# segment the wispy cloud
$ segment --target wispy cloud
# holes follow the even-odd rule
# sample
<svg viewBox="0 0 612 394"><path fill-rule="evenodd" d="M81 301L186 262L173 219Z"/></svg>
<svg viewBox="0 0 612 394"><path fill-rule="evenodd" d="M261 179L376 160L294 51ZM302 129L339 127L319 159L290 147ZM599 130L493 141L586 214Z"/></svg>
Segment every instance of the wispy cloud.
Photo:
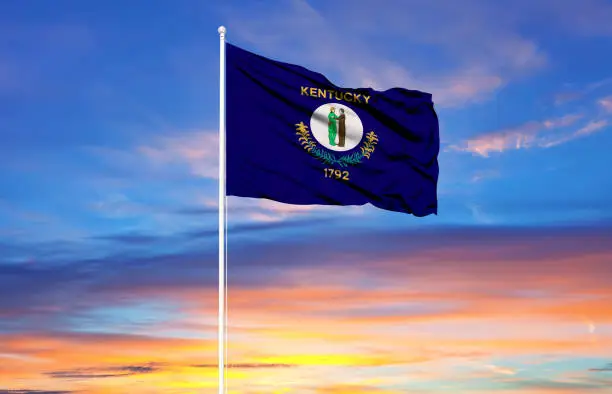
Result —
<svg viewBox="0 0 612 394"><path fill-rule="evenodd" d="M259 207L263 208L264 212L254 212L249 215L253 220L274 222L277 221L284 220L292 216L308 214L321 209L322 207L310 205L297 205L285 204L269 200L257 201ZM324 210L327 207L323 207Z"/></svg>
<svg viewBox="0 0 612 394"><path fill-rule="evenodd" d="M336 217L343 217L367 214L372 207L364 206L342 206L320 205L297 205L284 203L266 199L244 198L238 198L230 196L227 201L227 208L232 220L243 222L253 221L258 222L278 222L297 219L311 219L315 220L321 217L328 217L331 213ZM205 199L200 202L204 206L193 211L197 213L203 212L216 213L218 208L218 201L211 199Z"/></svg>
<svg viewBox="0 0 612 394"><path fill-rule="evenodd" d="M160 367L154 364L150 364L146 365L134 365L99 368L83 368L71 370L55 371L46 373L49 377L59 379L79 379L83 380L98 379L125 377L143 374L149 374L160 370Z"/></svg>
<svg viewBox="0 0 612 394"><path fill-rule="evenodd" d="M473 183L477 183L487 179L496 178L500 177L500 172L496 170L485 170L481 171L477 171L473 174L471 179L469 180Z"/></svg>
<svg viewBox="0 0 612 394"><path fill-rule="evenodd" d="M235 202L247 210L242 212L252 220L267 222L276 222L301 217L307 216L313 219L317 217L333 215L337 217L343 217L364 214L368 209L364 206L350 206L342 207L326 205L299 205L287 204L271 200L251 199L240 199Z"/></svg>
<svg viewBox="0 0 612 394"><path fill-rule="evenodd" d="M124 178L140 178L140 180L161 179L179 175L186 177L218 179L218 132L203 130L201 131L183 131L171 133L163 136L148 137L131 146L119 148L112 147L92 146L84 147L83 151L87 154L102 161L105 165L107 176L114 176Z"/></svg>
<svg viewBox="0 0 612 394"><path fill-rule="evenodd" d="M589 371L594 372L612 372L612 363L610 363L600 368L593 368L589 369Z"/></svg>
<svg viewBox="0 0 612 394"><path fill-rule="evenodd" d="M214 132L204 132L198 132L184 133L174 136L159 137L151 143L141 145L136 150L154 166L165 166L173 164L180 164L188 166L192 174L201 177L218 179L218 143L218 133Z"/></svg>
<svg viewBox="0 0 612 394"><path fill-rule="evenodd" d="M612 96L606 96L608 97L601 98L598 102L598 103L602 109L603 108L606 112L612 112Z"/></svg>
<svg viewBox="0 0 612 394"><path fill-rule="evenodd" d="M472 203L471 203L467 205L467 206L471 212L473 218L476 223L485 224L490 224L494 222L494 221L483 209L480 205Z"/></svg>
<svg viewBox="0 0 612 394"><path fill-rule="evenodd" d="M609 122L606 120L599 120L597 121L592 121L583 127L577 130L574 135L577 137L579 136L588 135L593 133L599 131L608 126Z"/></svg>
<svg viewBox="0 0 612 394"><path fill-rule="evenodd" d="M140 215L149 211L147 208L134 202L123 193L112 193L109 195L91 204L90 207L96 212L105 216L115 218L123 218L131 216Z"/></svg>
<svg viewBox="0 0 612 394"><path fill-rule="evenodd" d="M575 92L571 91L569 92L560 92L555 94L554 97L554 104L558 106L558 105L562 105L573 101L578 99L583 95L579 92Z"/></svg>
<svg viewBox="0 0 612 394"><path fill-rule="evenodd" d="M554 105L563 105L568 103L573 102L595 93L612 84L612 78L606 78L596 81L592 82L584 86L580 87L574 87L558 92L554 96ZM601 106L601 100L600 103Z"/></svg>
<svg viewBox="0 0 612 394"><path fill-rule="evenodd" d="M485 367L489 370L497 374L506 375L512 376L517 374L517 372L515 369L493 365L486 365Z"/></svg>
<svg viewBox="0 0 612 394"><path fill-rule="evenodd" d="M572 125L584 116L580 114L571 114L560 118L538 121L529 122L515 128L502 130L484 134L476 137L471 138L458 145L451 145L448 149L452 150L470 152L479 156L488 157L491 152L502 152L510 150L526 149L536 147L541 147L545 148L560 144L605 127L607 123L604 121L596 122L592 122L575 132L571 133L558 133L557 130L566 128Z"/></svg>
<svg viewBox="0 0 612 394"><path fill-rule="evenodd" d="M264 363L229 363L225 366L230 369L265 369L286 368L290 368L298 366L294 364L286 364ZM217 369L219 364L198 364L193 367L200 368L204 368L209 369L207 368Z"/></svg>
<svg viewBox="0 0 612 394"><path fill-rule="evenodd" d="M556 138L550 139L541 143L541 147L547 148L562 144L583 136L585 136L601 130L608 126L608 120L599 120L597 121L592 121L575 131L575 132L563 135Z"/></svg>

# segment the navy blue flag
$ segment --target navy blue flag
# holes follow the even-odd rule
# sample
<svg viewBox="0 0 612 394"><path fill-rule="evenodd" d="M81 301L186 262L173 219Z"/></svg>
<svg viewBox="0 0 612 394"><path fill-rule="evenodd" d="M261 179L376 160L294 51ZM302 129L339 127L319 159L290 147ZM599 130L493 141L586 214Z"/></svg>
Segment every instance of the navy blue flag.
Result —
<svg viewBox="0 0 612 394"><path fill-rule="evenodd" d="M324 76L299 66L272 60L226 43L226 113L227 195L268 199L284 203L303 205L363 205L369 203L382 209L422 216L437 214L437 194L439 139L439 126L431 94L399 88L377 91L370 88L342 88L334 85Z"/></svg>

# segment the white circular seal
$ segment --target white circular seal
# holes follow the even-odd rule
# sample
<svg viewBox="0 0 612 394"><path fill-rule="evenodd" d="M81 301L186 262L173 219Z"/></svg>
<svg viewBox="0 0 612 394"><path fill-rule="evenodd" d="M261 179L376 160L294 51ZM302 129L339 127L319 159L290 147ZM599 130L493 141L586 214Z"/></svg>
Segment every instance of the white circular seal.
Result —
<svg viewBox="0 0 612 394"><path fill-rule="evenodd" d="M313 113L310 120L310 128L313 135L318 142L326 148L335 151L347 151L354 148L361 142L363 135L363 125L357 114L349 107L345 105L337 103L329 103L319 106Z"/></svg>

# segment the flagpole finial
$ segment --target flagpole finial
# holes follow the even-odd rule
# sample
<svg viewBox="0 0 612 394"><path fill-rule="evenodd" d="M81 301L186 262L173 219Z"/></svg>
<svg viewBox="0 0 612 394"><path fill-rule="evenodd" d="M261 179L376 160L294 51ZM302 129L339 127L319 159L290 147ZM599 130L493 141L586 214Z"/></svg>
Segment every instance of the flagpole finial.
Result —
<svg viewBox="0 0 612 394"><path fill-rule="evenodd" d="M219 35L223 38L225 36L226 32L226 28L224 26L220 26L218 29L218 31Z"/></svg>

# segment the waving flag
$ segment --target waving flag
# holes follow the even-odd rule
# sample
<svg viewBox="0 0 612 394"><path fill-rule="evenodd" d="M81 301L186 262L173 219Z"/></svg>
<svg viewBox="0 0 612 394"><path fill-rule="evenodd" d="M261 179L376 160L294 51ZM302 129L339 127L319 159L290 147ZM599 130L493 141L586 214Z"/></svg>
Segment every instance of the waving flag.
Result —
<svg viewBox="0 0 612 394"><path fill-rule="evenodd" d="M379 208L422 216L437 214L437 194L439 139L438 121L431 94L399 88L382 91L365 88L352 89L335 86L324 76L299 66L275 61L250 52L227 43L226 83L227 121L227 195L268 199L291 204L348 205L361 205L369 203Z"/></svg>

